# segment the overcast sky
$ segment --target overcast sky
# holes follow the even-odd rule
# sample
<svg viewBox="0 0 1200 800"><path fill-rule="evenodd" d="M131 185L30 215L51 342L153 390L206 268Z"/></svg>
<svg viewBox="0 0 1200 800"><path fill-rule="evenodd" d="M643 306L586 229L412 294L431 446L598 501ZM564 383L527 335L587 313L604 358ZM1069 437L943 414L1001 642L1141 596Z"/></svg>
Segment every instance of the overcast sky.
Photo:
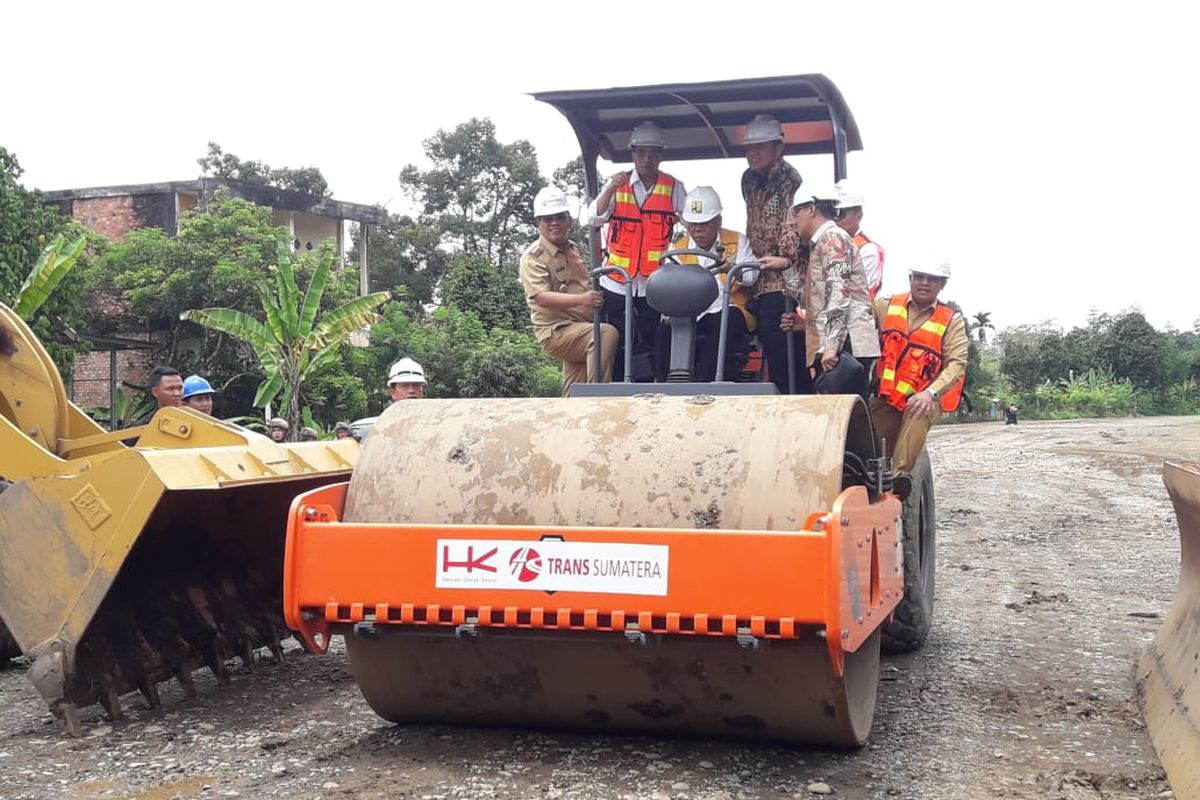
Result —
<svg viewBox="0 0 1200 800"><path fill-rule="evenodd" d="M475 116L491 116L503 142L525 137L535 145L545 177L578 153L574 136L558 112L527 97L526 92L821 73L837 83L858 123L865 150L851 155L849 172L867 196L864 230L886 248L885 290L905 289L907 265L948 255L955 274L944 295L970 312L989 311L998 327L1054 320L1068 326L1082 323L1092 308L1112 312L1138 305L1155 325L1190 329L1200 315L1195 244L1200 136L1194 81L1200 73L1193 19L1183 3L785 3L707 4L483 3L34 3L6 4L0 53L5 78L0 113L0 143L19 157L27 186L46 190L195 178L208 140L241 157L280 166L318 166L338 199L405 209L396 175L407 163L423 164L422 140ZM663 167L690 186L711 183L726 199L726 223L744 222L738 183L743 161L670 163ZM833 161L809 157L793 161L805 176L830 180Z"/></svg>

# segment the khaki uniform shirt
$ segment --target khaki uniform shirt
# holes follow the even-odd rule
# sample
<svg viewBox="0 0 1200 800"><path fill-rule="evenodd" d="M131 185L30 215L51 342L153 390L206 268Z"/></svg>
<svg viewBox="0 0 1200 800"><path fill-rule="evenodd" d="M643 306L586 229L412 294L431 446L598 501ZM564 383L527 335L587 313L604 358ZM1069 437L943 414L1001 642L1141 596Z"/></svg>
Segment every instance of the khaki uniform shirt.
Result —
<svg viewBox="0 0 1200 800"><path fill-rule="evenodd" d="M968 357L969 343L964 319L962 313L956 312L953 316L942 339L943 361L943 369L927 388L941 394L965 372ZM933 306L920 312L911 298L907 304L909 333L926 322L933 313ZM874 302L874 310L878 324L881 329L892 297L878 297Z"/></svg>
<svg viewBox="0 0 1200 800"><path fill-rule="evenodd" d="M582 294L592 289L587 267L576 244L569 242L565 248L559 248L540 235L538 240L525 249L520 259L519 274L525 292L535 336L539 343L544 342L555 328L575 322L593 322L593 310L587 307L551 308L538 305L535 299L538 294L549 291Z"/></svg>
<svg viewBox="0 0 1200 800"><path fill-rule="evenodd" d="M826 221L815 233L810 244L805 286L806 310L806 352L810 362L826 351L840 352L845 340L849 336L851 353L858 358L871 358L880 355L880 334L872 312L865 273L859 252L851 237L833 221Z"/></svg>

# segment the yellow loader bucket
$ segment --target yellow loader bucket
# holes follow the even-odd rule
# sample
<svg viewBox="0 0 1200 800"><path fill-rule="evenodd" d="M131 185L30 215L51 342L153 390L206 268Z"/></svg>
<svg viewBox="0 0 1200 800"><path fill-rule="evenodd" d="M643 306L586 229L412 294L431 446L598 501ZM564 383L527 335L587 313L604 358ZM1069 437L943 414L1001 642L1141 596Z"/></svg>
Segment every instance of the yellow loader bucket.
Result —
<svg viewBox="0 0 1200 800"><path fill-rule="evenodd" d="M0 305L0 321L17 342L17 353L0 359L0 475L13 483L0 494L0 617L19 649L33 660L30 677L51 708L65 717L70 731L79 733L78 708L100 701L115 719L121 717L120 695L138 689L152 706L158 703L157 683L173 677L192 692L192 670L207 665L222 682L226 677L225 659L238 655L251 667L253 650L264 645L279 654L279 637L288 635L281 613L283 549L289 505L296 494L347 477L357 459L359 445L352 440L279 446L266 437L183 408L161 409L147 426L108 434L67 401L57 370L31 332L10 310ZM121 443L137 437L135 448Z"/></svg>
<svg viewBox="0 0 1200 800"><path fill-rule="evenodd" d="M1148 730L1176 796L1182 798L1200 797L1200 465L1165 463L1164 481L1175 508L1181 537L1181 565L1179 586L1170 614L1141 658L1138 676L1139 693Z"/></svg>

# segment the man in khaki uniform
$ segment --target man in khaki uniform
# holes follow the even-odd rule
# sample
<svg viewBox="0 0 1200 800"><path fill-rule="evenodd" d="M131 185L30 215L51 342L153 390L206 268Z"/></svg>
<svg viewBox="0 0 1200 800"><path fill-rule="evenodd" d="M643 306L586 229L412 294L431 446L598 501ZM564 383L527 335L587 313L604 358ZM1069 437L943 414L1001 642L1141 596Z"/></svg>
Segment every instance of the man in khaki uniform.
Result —
<svg viewBox="0 0 1200 800"><path fill-rule="evenodd" d="M873 306L881 329L882 354L877 365L878 388L868 402L877 435L887 440L897 473L905 473L911 470L923 447L929 430L943 410L950 411L956 408L963 389L969 344L963 315L937 300L949 277L950 267L947 261L932 266L909 270L910 293L877 298Z"/></svg>
<svg viewBox="0 0 1200 800"><path fill-rule="evenodd" d="M595 309L604 305L603 293L592 289L588 273L577 246L567 238L571 219L566 195L556 187L545 187L534 199L534 215L539 229L539 239L525 250L520 261L520 276L525 292L535 336L547 353L562 361L564 395L574 382L594 380L594 334L592 320ZM611 380L613 360L619 338L617 328L608 324L601 324L601 382Z"/></svg>

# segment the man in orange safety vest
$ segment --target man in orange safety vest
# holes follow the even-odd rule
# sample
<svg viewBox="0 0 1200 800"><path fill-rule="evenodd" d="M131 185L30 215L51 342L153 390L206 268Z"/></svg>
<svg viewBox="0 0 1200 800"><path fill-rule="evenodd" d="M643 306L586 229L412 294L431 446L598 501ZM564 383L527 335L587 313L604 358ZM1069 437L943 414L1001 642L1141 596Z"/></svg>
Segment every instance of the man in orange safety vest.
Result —
<svg viewBox="0 0 1200 800"><path fill-rule="evenodd" d="M937 298L950 276L950 264L945 260L932 266L910 269L910 292L875 299L875 311L881 333L881 354L876 364L877 389L868 403L877 435L887 441L896 472L906 478L923 448L929 430L942 411L952 412L957 408L963 389L969 344L963 315ZM903 496L910 483L897 477L897 493Z"/></svg>

